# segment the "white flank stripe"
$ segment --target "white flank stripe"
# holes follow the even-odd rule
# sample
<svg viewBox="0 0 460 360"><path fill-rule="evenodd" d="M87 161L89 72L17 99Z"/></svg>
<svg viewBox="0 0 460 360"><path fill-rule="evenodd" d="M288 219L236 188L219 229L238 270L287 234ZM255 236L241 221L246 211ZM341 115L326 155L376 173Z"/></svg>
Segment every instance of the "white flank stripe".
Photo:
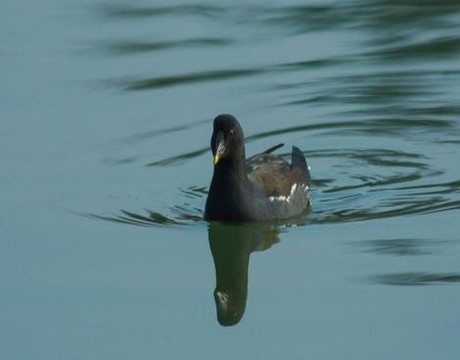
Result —
<svg viewBox="0 0 460 360"><path fill-rule="evenodd" d="M271 201L283 201L290 202L292 196L296 190L298 185L297 183L294 183L291 188L290 193L288 196L280 195L282 196L270 196L269 199ZM308 186L304 185L299 185L304 188L304 192L308 190Z"/></svg>

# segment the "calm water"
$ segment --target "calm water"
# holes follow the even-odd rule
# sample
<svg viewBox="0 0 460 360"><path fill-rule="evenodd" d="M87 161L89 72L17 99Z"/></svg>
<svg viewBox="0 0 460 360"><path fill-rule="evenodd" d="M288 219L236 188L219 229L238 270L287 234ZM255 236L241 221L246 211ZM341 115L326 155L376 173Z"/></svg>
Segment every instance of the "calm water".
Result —
<svg viewBox="0 0 460 360"><path fill-rule="evenodd" d="M1 14L0 153L1 162L0 253L0 350L4 359L303 359L457 359L460 351L460 195L460 6L458 1L251 1L247 2L105 1L3 1ZM209 142L213 117L224 111L239 117L247 135L247 154L252 154L283 141L282 154L288 156L292 145L300 146L308 159L313 177L312 212L290 223L235 226L211 225L201 220L212 169ZM228 308L216 306L214 290L228 294Z"/></svg>

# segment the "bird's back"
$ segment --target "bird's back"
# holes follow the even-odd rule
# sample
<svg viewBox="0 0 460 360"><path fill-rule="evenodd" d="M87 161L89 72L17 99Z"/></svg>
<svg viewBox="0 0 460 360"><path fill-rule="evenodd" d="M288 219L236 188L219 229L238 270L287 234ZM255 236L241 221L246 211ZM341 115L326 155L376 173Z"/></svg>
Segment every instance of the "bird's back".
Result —
<svg viewBox="0 0 460 360"><path fill-rule="evenodd" d="M293 147L291 165L281 157L267 152L255 155L247 159L246 166L247 175L250 182L254 188L255 196L255 200L258 205L260 215L267 218L279 219L288 218L297 215L307 208L309 203L309 197L308 192L310 184L310 174L304 157L302 153L297 147Z"/></svg>
<svg viewBox="0 0 460 360"><path fill-rule="evenodd" d="M265 152L253 156L247 159L246 168L248 179L268 197L275 196L288 196L294 184L310 186L310 174L304 156L297 147L293 147L291 165L280 156Z"/></svg>

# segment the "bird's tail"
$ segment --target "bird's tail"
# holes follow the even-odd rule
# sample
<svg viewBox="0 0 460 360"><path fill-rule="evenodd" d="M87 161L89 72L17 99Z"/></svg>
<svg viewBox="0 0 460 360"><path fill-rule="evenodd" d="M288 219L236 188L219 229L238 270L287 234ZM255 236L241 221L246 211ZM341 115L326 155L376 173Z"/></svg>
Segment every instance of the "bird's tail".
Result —
<svg viewBox="0 0 460 360"><path fill-rule="evenodd" d="M294 146L293 146L292 150L292 154L291 167L299 167L306 174L308 185L311 181L311 177L308 165L307 164L306 160L302 152L298 147Z"/></svg>

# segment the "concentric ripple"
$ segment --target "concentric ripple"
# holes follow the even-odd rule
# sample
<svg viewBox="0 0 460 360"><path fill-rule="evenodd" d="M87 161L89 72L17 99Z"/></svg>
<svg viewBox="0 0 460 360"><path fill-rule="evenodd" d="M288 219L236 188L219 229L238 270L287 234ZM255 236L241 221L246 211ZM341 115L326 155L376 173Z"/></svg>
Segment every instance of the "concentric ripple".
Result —
<svg viewBox="0 0 460 360"><path fill-rule="evenodd" d="M215 112L214 102L233 105L225 111L244 113L243 128L247 129L247 155L283 141L287 146L280 151L288 160L291 145L297 145L303 150L311 168L313 183L311 195L312 211L295 222L299 224L323 224L419 215L460 209L460 185L457 162L460 133L458 99L460 39L458 35L460 7L455 1L425 1L421 5L408 0L284 5L264 4L226 5L183 4L179 5L109 4L97 8L97 16L117 31L91 43L99 46L100 53L123 64L122 71L107 76L103 82L127 97L146 96L156 107L173 98L176 91L182 94L180 98L197 97L204 104L186 103L177 104L187 110L189 105L201 114L198 121L193 114L183 125L154 124L156 119L148 119L152 129L112 142L101 155L103 164L138 172L153 183L165 171L177 177L187 177L187 172L207 172L203 158L209 156L208 135ZM99 219L144 226L187 226L201 221L210 175L206 173L170 190L167 206L151 200L162 194L139 195L143 200L91 216ZM184 19L197 26L180 32ZM244 114L249 101L252 114ZM136 190L129 188L131 197L137 197Z"/></svg>

